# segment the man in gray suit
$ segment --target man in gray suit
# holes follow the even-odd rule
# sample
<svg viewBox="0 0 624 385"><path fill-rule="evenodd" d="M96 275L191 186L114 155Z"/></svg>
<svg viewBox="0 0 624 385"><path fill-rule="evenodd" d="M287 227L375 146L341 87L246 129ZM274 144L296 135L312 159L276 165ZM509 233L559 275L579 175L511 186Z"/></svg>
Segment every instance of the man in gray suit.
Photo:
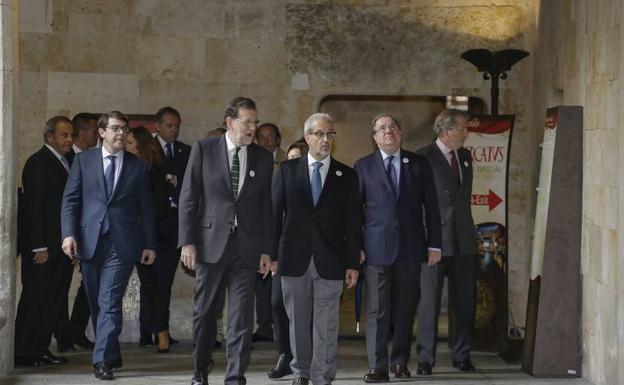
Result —
<svg viewBox="0 0 624 385"><path fill-rule="evenodd" d="M462 147L467 136L467 115L460 110L448 109L440 113L434 122L434 132L438 138L432 143L418 151L430 161L436 187L442 228L442 261L435 266L421 271L421 299L419 311L419 329L417 349L419 361L417 374L430 375L435 362L437 330L437 315L439 310L440 293L444 275L448 275L450 294L453 299L453 308L455 319L453 327L452 354L453 366L464 372L471 372L475 370L470 358L470 340L474 325L476 280L476 247L474 223L471 212L472 176L472 163L470 151ZM432 311L436 317L427 317Z"/></svg>
<svg viewBox="0 0 624 385"><path fill-rule="evenodd" d="M271 198L272 158L271 154L253 143L254 133L258 123L255 103L251 99L239 97L231 101L225 112L226 134L201 140L193 145L186 171L179 200L179 245L181 249L181 260L187 267L196 271L196 279L193 315L193 326L195 349L193 355L194 374L191 385L207 385L208 369L216 336L216 318L223 305L226 288L228 296L226 351L227 364L224 381L226 385L242 385L246 383L244 375L249 363L251 347L251 334L253 326L253 301L255 274L258 269L264 275L268 274L271 261L269 252L273 244Z"/></svg>

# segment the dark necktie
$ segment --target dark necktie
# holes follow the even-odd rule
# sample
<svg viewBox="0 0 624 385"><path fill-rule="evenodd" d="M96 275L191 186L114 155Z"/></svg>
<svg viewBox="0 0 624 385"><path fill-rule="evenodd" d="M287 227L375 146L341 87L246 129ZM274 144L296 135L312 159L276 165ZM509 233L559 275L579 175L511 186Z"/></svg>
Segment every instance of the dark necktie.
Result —
<svg viewBox="0 0 624 385"><path fill-rule="evenodd" d="M240 170L240 163L238 154L241 148L236 146L232 159L232 164L230 170L230 176L233 196L236 200L238 193L239 182Z"/></svg>
<svg viewBox="0 0 624 385"><path fill-rule="evenodd" d="M314 168L311 181L311 186L313 201L315 206L316 206L322 191L322 181L320 173L320 168L323 164L320 162L315 162L312 164Z"/></svg>
<svg viewBox="0 0 624 385"><path fill-rule="evenodd" d="M461 185L460 173L459 166L457 158L455 151L451 151L450 153L451 157L451 167L456 177L457 183Z"/></svg>
<svg viewBox="0 0 624 385"><path fill-rule="evenodd" d="M172 143L170 142L165 145L166 149L166 154L165 154L167 162L173 162L173 158Z"/></svg>
<svg viewBox="0 0 624 385"><path fill-rule="evenodd" d="M110 161L110 163L105 173L105 178L107 197L109 199L111 198L114 188L115 165L115 162L116 156L112 155L107 156L107 157Z"/></svg>
<svg viewBox="0 0 624 385"><path fill-rule="evenodd" d="M399 189L398 182L396 172L393 163L394 156L389 156L385 159L387 159L387 164L386 171L389 182L392 189L395 200L398 196L398 187Z"/></svg>

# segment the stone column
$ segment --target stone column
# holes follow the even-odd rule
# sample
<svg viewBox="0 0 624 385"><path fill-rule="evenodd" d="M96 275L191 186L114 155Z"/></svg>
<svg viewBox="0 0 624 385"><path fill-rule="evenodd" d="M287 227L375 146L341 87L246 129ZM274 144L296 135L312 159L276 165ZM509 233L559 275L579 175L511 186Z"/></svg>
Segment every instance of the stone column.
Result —
<svg viewBox="0 0 624 385"><path fill-rule="evenodd" d="M16 192L17 138L14 134L14 111L15 107L14 100L17 81L16 59L17 47L17 8L18 0L0 0L0 50L1 54L0 67L0 101L1 105L0 114L0 376L8 374L13 368L15 304L16 221L17 215Z"/></svg>

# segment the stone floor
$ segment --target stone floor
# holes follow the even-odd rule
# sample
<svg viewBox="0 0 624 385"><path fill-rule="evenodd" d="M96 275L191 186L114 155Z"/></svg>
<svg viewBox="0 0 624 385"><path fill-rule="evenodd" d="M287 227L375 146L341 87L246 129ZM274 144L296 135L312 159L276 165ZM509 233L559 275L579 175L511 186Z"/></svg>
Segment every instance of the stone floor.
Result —
<svg viewBox="0 0 624 385"><path fill-rule="evenodd" d="M123 344L124 367L116 372L116 385L140 385L189 384L191 371L190 357L192 346L189 341L184 341L179 345L175 345L170 354L158 354L150 348L141 348L134 344ZM581 379L537 379L524 374L517 365L508 365L496 355L487 353L473 353L473 361L479 370L474 374L462 374L450 366L450 358L447 346L442 342L439 346L440 355L439 362L432 377L416 377L409 381L391 381L426 385L453 384L469 385L484 384L500 385L549 384L569 384L588 385L589 383ZM10 376L0 377L0 384L5 385L32 384L66 385L73 384L95 384L101 382L93 377L90 367L90 352L80 351L66 355L71 363L63 367L17 368ZM339 346L339 370L334 385L363 385L362 376L367 371L364 340L341 340ZM247 383L251 385L263 385L267 384L284 385L290 384L292 380L290 376L278 381L269 381L266 376L266 371L273 364L274 354L273 345L269 343L254 344L251 365L247 373ZM217 351L215 357L216 365L209 379L211 384L223 384L224 353L222 349ZM415 362L410 367L415 372Z"/></svg>

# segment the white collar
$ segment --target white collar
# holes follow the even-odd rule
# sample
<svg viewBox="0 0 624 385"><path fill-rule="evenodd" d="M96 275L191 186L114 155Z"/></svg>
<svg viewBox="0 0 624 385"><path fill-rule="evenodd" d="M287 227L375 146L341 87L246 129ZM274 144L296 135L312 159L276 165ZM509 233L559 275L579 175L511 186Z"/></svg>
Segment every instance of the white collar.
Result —
<svg viewBox="0 0 624 385"><path fill-rule="evenodd" d="M60 160L64 159L63 158L63 155L62 155L56 151L53 147L46 143L44 145Z"/></svg>
<svg viewBox="0 0 624 385"><path fill-rule="evenodd" d="M444 155L450 154L449 153L453 150L447 146L442 142L440 138L436 139L436 141L437 145ZM456 153L458 152L456 151L455 151Z"/></svg>
<svg viewBox="0 0 624 385"><path fill-rule="evenodd" d="M116 156L118 159L123 157L124 150L123 149L113 154L109 153L103 146L101 147L102 151L102 156L104 160L107 156L112 155Z"/></svg>
<svg viewBox="0 0 624 385"><path fill-rule="evenodd" d="M321 162L323 166L328 166L332 157L328 156L322 160L316 160L308 151L307 155L308 165L309 167L313 165L316 162Z"/></svg>
<svg viewBox="0 0 624 385"><path fill-rule="evenodd" d="M245 149L247 147L246 145L240 146L236 146L230 139L228 135L228 131L224 134L226 141L228 154L231 150L232 151L237 147L241 148L239 149L241 150Z"/></svg>
<svg viewBox="0 0 624 385"><path fill-rule="evenodd" d="M383 161L384 160L388 157L390 156L394 156L394 159L399 159L400 157L400 153L401 149L400 146L394 154L386 154L383 150L379 149L380 152L382 156Z"/></svg>

